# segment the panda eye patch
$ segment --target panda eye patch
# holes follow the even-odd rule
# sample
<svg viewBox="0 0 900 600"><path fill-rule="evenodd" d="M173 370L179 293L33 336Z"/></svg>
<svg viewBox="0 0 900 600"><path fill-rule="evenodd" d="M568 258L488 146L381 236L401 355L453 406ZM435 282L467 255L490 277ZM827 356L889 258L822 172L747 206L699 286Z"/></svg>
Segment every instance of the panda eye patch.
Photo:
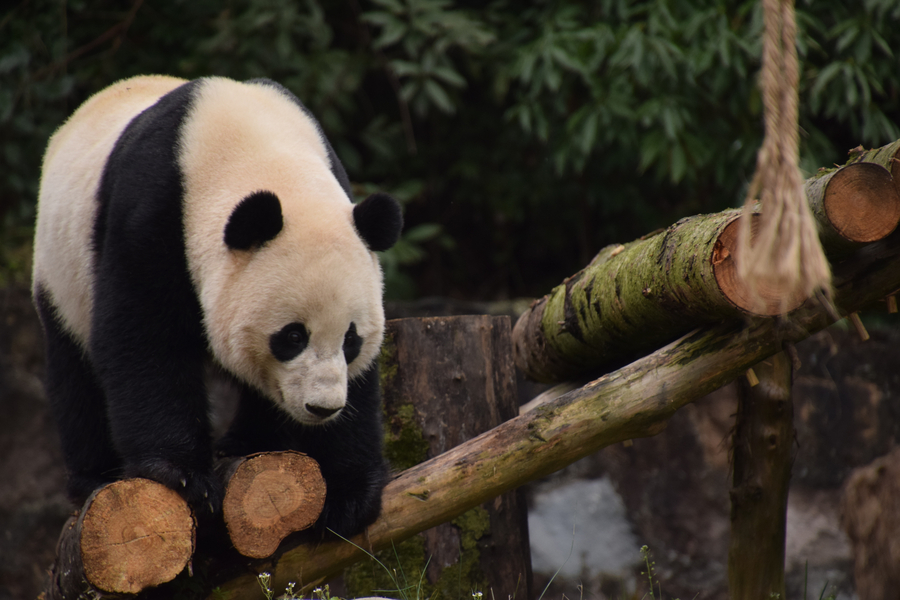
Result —
<svg viewBox="0 0 900 600"><path fill-rule="evenodd" d="M351 323L349 328L344 337L343 350L345 357L346 363L349 364L359 355L363 341L357 332L355 323Z"/></svg>
<svg viewBox="0 0 900 600"><path fill-rule="evenodd" d="M308 344L309 340L309 334L304 325L300 323L290 323L274 334L270 338L270 349L274 357L281 362L287 362L301 354Z"/></svg>

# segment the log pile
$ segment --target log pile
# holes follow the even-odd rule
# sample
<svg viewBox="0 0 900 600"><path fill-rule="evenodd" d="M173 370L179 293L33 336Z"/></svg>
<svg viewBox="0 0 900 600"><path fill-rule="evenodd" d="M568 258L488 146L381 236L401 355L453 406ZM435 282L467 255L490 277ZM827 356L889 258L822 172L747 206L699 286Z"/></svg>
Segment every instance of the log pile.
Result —
<svg viewBox="0 0 900 600"><path fill-rule="evenodd" d="M516 324L513 335L516 364L528 377L540 382L554 382L617 368L703 324L754 315L752 299L736 275L734 258L740 209L715 214L688 217L661 232L628 244L605 247L586 268L568 279L524 313ZM900 141L876 150L856 152L846 166L821 173L806 182L807 195L818 222L824 248L831 262L891 233L900 221L900 180L891 175L899 175ZM784 304L789 311L797 308L806 298L784 299L779 290L763 290L766 307L761 316L779 315Z"/></svg>
<svg viewBox="0 0 900 600"><path fill-rule="evenodd" d="M171 581L186 569L192 575L192 560L196 547L196 521L190 507L176 492L157 482L136 478L114 482L95 491L78 514L70 518L61 535L54 564L43 597L47 600L59 600L89 596L95 598L116 597L120 594L136 594ZM247 558L262 558L272 555L287 535L310 527L320 515L325 499L325 485L317 463L303 453L289 451L257 454L219 466L227 482L223 510L223 519L234 549Z"/></svg>

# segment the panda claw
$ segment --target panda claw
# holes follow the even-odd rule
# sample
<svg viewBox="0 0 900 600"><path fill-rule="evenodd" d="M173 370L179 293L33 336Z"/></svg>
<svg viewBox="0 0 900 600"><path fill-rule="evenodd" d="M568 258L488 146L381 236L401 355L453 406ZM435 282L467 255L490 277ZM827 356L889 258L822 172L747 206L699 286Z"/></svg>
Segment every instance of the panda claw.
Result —
<svg viewBox="0 0 900 600"><path fill-rule="evenodd" d="M181 485L186 488L187 486L187 482L185 477L182 477L180 480Z"/></svg>
<svg viewBox="0 0 900 600"><path fill-rule="evenodd" d="M208 499L209 496L208 491L204 491L203 493L203 497L206 499Z"/></svg>

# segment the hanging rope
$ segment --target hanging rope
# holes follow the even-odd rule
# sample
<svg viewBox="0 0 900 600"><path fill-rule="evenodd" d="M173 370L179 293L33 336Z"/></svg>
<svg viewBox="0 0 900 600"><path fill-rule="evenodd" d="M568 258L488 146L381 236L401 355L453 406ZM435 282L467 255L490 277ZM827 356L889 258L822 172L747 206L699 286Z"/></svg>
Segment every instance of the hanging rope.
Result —
<svg viewBox="0 0 900 600"><path fill-rule="evenodd" d="M798 295L808 297L820 291L830 298L830 268L819 241L814 220L807 201L798 159L798 92L799 70L796 48L796 25L793 0L762 0L765 26L760 84L764 103L765 137L758 154L755 174L749 188L741 221L736 260L738 273L756 298L778 296L784 303ZM751 216L758 196L760 203L759 225L751 243L750 232Z"/></svg>

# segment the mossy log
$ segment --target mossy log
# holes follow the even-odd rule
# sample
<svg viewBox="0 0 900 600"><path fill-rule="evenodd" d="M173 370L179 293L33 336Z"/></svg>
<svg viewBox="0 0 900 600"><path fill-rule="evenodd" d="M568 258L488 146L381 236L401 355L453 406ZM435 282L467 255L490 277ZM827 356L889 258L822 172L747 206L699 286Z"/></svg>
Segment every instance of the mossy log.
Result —
<svg viewBox="0 0 900 600"><path fill-rule="evenodd" d="M554 382L613 369L643 355L702 324L749 315L773 316L797 308L806 298L787 298L779 289L761 289L765 310L754 310L755 301L736 274L734 259L740 210L733 210L685 218L658 234L626 244L604 248L586 268L571 277L529 308L516 323L513 336L517 366L530 378L542 382ZM864 243L882 239L892 232L900 219L900 195L890 173L874 160L896 165L894 145L865 154L872 162L855 162L807 181L807 190L827 255L842 258Z"/></svg>
<svg viewBox="0 0 900 600"><path fill-rule="evenodd" d="M129 479L112 483L97 490L89 497L79 515L71 517L64 527L57 548L57 559L51 569L48 584L42 597L48 600L88 597L95 598L118 597L122 594L134 594L172 580L189 564L195 547L196 525L191 511L186 502L175 492L163 485L146 479Z"/></svg>
<svg viewBox="0 0 900 600"><path fill-rule="evenodd" d="M501 425L445 453L401 473L385 489L383 514L365 533L353 540L356 545L371 550L384 548L452 518L504 492L559 469L605 446L660 432L677 409L727 383L757 363L782 350L783 341L796 342L834 322L828 311L811 303L796 312L789 326L779 325L774 319L734 320L696 330L656 352ZM900 235L865 248L835 268L835 305L844 315L900 289ZM273 589L281 589L292 581L307 589L365 556L362 551L350 543L341 541L299 547L284 554L274 570ZM258 597L258 581L251 573L220 584L214 597L220 600Z"/></svg>
<svg viewBox="0 0 900 600"><path fill-rule="evenodd" d="M786 598L784 573L786 516L794 437L792 395L792 364L786 353L780 352L752 367L758 382L754 386L745 378L738 378L738 408L733 439L733 486L731 490L731 532L728 562L729 595L732 600L756 600L764 598Z"/></svg>
<svg viewBox="0 0 900 600"><path fill-rule="evenodd" d="M532 305L517 321L513 335L516 365L530 378L542 382L560 381L602 368L614 368L668 342L700 324L733 318L751 307L751 295L737 278L734 260L740 210L734 209L722 213L684 218L659 234L623 245L605 247L584 270L567 279L549 294ZM775 293L768 303L776 313L780 296ZM791 304L795 307L803 300L798 298Z"/></svg>

